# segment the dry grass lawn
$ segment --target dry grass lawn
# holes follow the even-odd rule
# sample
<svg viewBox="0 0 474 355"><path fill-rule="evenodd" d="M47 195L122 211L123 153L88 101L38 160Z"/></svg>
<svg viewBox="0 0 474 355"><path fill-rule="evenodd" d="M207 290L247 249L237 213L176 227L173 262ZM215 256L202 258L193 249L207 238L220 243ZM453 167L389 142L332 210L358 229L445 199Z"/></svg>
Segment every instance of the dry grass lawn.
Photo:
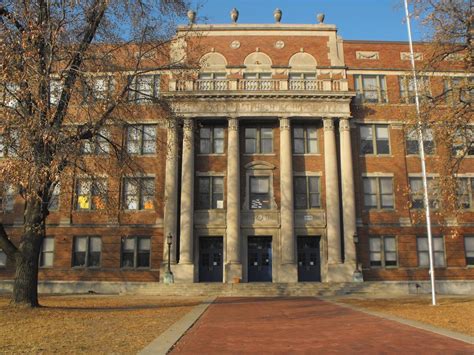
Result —
<svg viewBox="0 0 474 355"><path fill-rule="evenodd" d="M364 299L344 298L337 300L340 302L382 313L386 313L403 318L418 321L442 328L474 336L474 297L451 297L445 296L437 297L437 306L431 306L431 297L425 295L414 297L405 297L390 299Z"/></svg>
<svg viewBox="0 0 474 355"><path fill-rule="evenodd" d="M44 306L38 309L13 309L8 306L9 300L7 296L0 296L0 354L11 353L135 353L144 347L176 321L203 300L198 298L176 298L172 299L149 296L109 296L86 295L82 296L44 296L40 298L40 303Z"/></svg>

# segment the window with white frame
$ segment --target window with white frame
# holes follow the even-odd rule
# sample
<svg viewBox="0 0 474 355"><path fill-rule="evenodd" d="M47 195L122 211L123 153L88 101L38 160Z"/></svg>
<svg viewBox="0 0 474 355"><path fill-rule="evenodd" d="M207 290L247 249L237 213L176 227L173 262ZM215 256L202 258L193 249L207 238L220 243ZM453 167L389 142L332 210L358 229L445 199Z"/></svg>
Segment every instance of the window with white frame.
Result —
<svg viewBox="0 0 474 355"><path fill-rule="evenodd" d="M320 208L321 206L320 177L316 176L294 176L294 205L295 209L307 209Z"/></svg>
<svg viewBox="0 0 474 355"><path fill-rule="evenodd" d="M409 76L399 76L400 100L400 102L405 103L415 103L415 89L414 78ZM425 99L430 96L430 82L428 76L421 76L417 78L417 83L419 96L420 100Z"/></svg>
<svg viewBox="0 0 474 355"><path fill-rule="evenodd" d="M383 155L390 154L389 129L389 125L377 124L364 124L359 126L360 130L361 150L361 154L368 155Z"/></svg>
<svg viewBox="0 0 474 355"><path fill-rule="evenodd" d="M224 178L217 176L202 176L198 178L197 209L224 209Z"/></svg>
<svg viewBox="0 0 474 355"><path fill-rule="evenodd" d="M10 108L14 108L17 107L19 98L18 96L20 92L20 85L13 83L5 83L2 88L3 94L2 101L5 106Z"/></svg>
<svg viewBox="0 0 474 355"><path fill-rule="evenodd" d="M54 237L45 237L43 240L40 252L40 256L39 265L41 267L51 267L53 266L54 256Z"/></svg>
<svg viewBox="0 0 474 355"><path fill-rule="evenodd" d="M130 154L137 154L141 155L156 154L156 125L132 125L127 127L127 152Z"/></svg>
<svg viewBox="0 0 474 355"><path fill-rule="evenodd" d="M81 153L85 155L99 155L108 154L110 150L110 143L109 145L110 135L108 128L101 128L97 134L92 138L88 140L83 141L81 148Z"/></svg>
<svg viewBox="0 0 474 355"><path fill-rule="evenodd" d="M455 157L474 156L474 127L470 126L463 129L458 130L455 134L453 140L452 151L452 155Z"/></svg>
<svg viewBox="0 0 474 355"><path fill-rule="evenodd" d="M53 105L57 105L59 102L63 88L63 85L61 80L57 79L52 79L50 82L50 94L49 92L50 98L50 103Z"/></svg>
<svg viewBox="0 0 474 355"><path fill-rule="evenodd" d="M13 211L14 207L14 205L17 193L17 190L15 186L11 184L2 184L4 185L0 185L1 188L2 186L2 193L0 196L0 209L5 212L9 212Z"/></svg>
<svg viewBox="0 0 474 355"><path fill-rule="evenodd" d="M6 253L1 249L0 250L0 268L6 267L7 257Z"/></svg>
<svg viewBox="0 0 474 355"><path fill-rule="evenodd" d="M385 75L354 75L354 80L356 95L356 100L360 102L371 103L387 103L387 93Z"/></svg>
<svg viewBox="0 0 474 355"><path fill-rule="evenodd" d="M293 154L313 154L318 153L319 149L318 148L318 135L316 127L293 127Z"/></svg>
<svg viewBox="0 0 474 355"><path fill-rule="evenodd" d="M316 75L315 73L296 73L294 72L289 74L289 89L292 90L317 90Z"/></svg>
<svg viewBox="0 0 474 355"><path fill-rule="evenodd" d="M102 178L98 179L84 178L80 178L76 180L76 210L82 211L93 210L100 210L105 208L107 199L107 180Z"/></svg>
<svg viewBox="0 0 474 355"><path fill-rule="evenodd" d="M422 177L409 177L410 192L411 204L411 208L416 209L420 209L424 208L424 194ZM427 177L429 203L431 208L436 209L439 207L439 196L438 179L431 177Z"/></svg>
<svg viewBox="0 0 474 355"><path fill-rule="evenodd" d="M474 208L474 177L457 177L457 202L458 208L463 209L469 209Z"/></svg>
<svg viewBox="0 0 474 355"><path fill-rule="evenodd" d="M397 260L397 253L396 238L393 236L369 236L369 251L370 267L396 267L398 263Z"/></svg>
<svg viewBox="0 0 474 355"><path fill-rule="evenodd" d="M474 266L474 236L465 236L464 239L465 252L466 264L468 266Z"/></svg>
<svg viewBox="0 0 474 355"><path fill-rule="evenodd" d="M97 268L101 266L101 245L102 247L101 237L97 236L76 236L73 240L73 251L72 266L86 268L84 267Z"/></svg>
<svg viewBox="0 0 474 355"><path fill-rule="evenodd" d="M49 200L48 209L50 211L56 211L59 209L60 191L60 184L56 184L54 187Z"/></svg>
<svg viewBox="0 0 474 355"><path fill-rule="evenodd" d="M445 267L445 258L444 237L432 237L433 245L433 258L435 267ZM429 267L429 252L428 237L417 237L417 243L418 265L420 267Z"/></svg>
<svg viewBox="0 0 474 355"><path fill-rule="evenodd" d="M249 209L271 209L271 199L270 176L250 176L249 179L250 184L249 191L249 204L250 202Z"/></svg>
<svg viewBox="0 0 474 355"><path fill-rule="evenodd" d="M129 101L139 103L143 103L152 102L155 97L156 99L159 95L160 87L160 75L142 74L134 77L131 81L129 88Z"/></svg>
<svg viewBox="0 0 474 355"><path fill-rule="evenodd" d="M262 90L273 90L274 88L272 78L272 73L244 73L244 78L243 84L243 88L240 89L253 91Z"/></svg>
<svg viewBox="0 0 474 355"><path fill-rule="evenodd" d="M199 154L224 154L224 128L220 127L202 127L199 131Z"/></svg>
<svg viewBox="0 0 474 355"><path fill-rule="evenodd" d="M267 154L273 152L273 128L245 128L245 153L250 154Z"/></svg>
<svg viewBox="0 0 474 355"><path fill-rule="evenodd" d="M419 155L420 151L418 136L418 131L414 128L409 130L406 136L406 147L407 155ZM425 129L423 132L423 142L424 150L425 154L430 155L434 154L435 150L435 146L432 129Z"/></svg>
<svg viewBox="0 0 474 355"><path fill-rule="evenodd" d="M228 84L227 77L226 73L200 73L198 81L197 80L198 86L198 90L202 90L209 91L215 90L220 91L228 89Z"/></svg>
<svg viewBox="0 0 474 355"><path fill-rule="evenodd" d="M367 209L394 209L393 177L366 176L368 177L363 177L364 199L364 207Z"/></svg>
<svg viewBox="0 0 474 355"><path fill-rule="evenodd" d="M91 78L89 85L86 88L86 97L95 101L104 100L109 97L113 90L113 80L111 76L99 76L97 77Z"/></svg>
<svg viewBox="0 0 474 355"><path fill-rule="evenodd" d="M155 192L155 181L154 177L130 177L124 179L123 184L123 198L122 203L125 210L154 210Z"/></svg>
<svg viewBox="0 0 474 355"><path fill-rule="evenodd" d="M150 268L150 251L151 241L150 237L128 237L122 238L121 259L121 268Z"/></svg>
<svg viewBox="0 0 474 355"><path fill-rule="evenodd" d="M444 79L444 93L447 104L456 105L460 104L462 105L474 102L474 78L461 77L448 77Z"/></svg>

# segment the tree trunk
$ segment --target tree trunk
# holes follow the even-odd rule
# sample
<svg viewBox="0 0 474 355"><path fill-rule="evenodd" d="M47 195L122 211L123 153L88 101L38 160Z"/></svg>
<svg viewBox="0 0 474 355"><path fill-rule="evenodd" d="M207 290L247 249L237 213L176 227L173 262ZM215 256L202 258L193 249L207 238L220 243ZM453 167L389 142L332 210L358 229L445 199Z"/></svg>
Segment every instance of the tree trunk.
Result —
<svg viewBox="0 0 474 355"><path fill-rule="evenodd" d="M18 252L15 259L16 263L16 268L13 292L11 303L16 306L39 307L37 286L38 288L38 269L40 248L45 234L44 216L40 201L34 200L26 202L24 229Z"/></svg>

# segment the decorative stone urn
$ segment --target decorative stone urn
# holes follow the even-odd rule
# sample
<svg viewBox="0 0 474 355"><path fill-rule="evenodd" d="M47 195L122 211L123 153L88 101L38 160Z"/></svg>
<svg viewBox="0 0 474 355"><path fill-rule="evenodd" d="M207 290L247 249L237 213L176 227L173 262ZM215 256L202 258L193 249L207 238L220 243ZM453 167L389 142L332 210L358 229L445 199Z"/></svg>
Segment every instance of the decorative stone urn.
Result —
<svg viewBox="0 0 474 355"><path fill-rule="evenodd" d="M278 8L277 7L274 11L273 16L274 14L274 18L276 22L276 23L280 23L282 16L282 11Z"/></svg>
<svg viewBox="0 0 474 355"><path fill-rule="evenodd" d="M325 14L323 13L318 13L316 17L317 17L317 19L318 23L322 24L323 23L325 18Z"/></svg>
<svg viewBox="0 0 474 355"><path fill-rule="evenodd" d="M195 22L196 16L196 12L192 10L188 10L187 12L187 16L189 21L189 24L194 24Z"/></svg>
<svg viewBox="0 0 474 355"><path fill-rule="evenodd" d="M230 13L231 19L234 22L232 23L237 23L239 15L239 11L235 8L233 8Z"/></svg>

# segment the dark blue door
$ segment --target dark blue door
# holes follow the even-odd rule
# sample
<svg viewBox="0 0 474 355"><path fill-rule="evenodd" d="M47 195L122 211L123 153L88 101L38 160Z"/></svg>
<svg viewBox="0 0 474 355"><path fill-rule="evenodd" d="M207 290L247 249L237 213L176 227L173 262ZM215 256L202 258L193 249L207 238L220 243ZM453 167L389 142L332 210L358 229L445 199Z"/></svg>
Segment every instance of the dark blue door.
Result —
<svg viewBox="0 0 474 355"><path fill-rule="evenodd" d="M320 263L320 237L313 236L309 237L305 236L306 237L298 237L297 241L298 257L298 280L301 282L321 282Z"/></svg>
<svg viewBox="0 0 474 355"><path fill-rule="evenodd" d="M222 237L199 237L199 244L200 253L199 258L199 282L223 282L223 241Z"/></svg>
<svg viewBox="0 0 474 355"><path fill-rule="evenodd" d="M272 282L272 237L248 237L248 282Z"/></svg>

